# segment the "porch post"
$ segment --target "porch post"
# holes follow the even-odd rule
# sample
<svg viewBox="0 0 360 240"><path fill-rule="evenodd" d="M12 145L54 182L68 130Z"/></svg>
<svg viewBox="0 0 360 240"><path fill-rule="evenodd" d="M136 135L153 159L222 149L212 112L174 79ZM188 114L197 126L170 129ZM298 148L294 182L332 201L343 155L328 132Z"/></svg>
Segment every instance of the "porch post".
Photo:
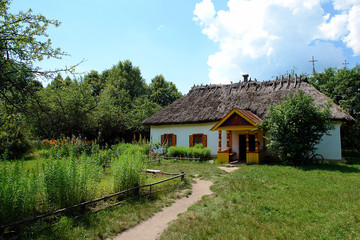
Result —
<svg viewBox="0 0 360 240"><path fill-rule="evenodd" d="M230 151L230 131L227 131L227 149L229 153Z"/></svg>
<svg viewBox="0 0 360 240"><path fill-rule="evenodd" d="M219 131L218 138L218 151L221 151L221 137L222 133L220 129Z"/></svg>
<svg viewBox="0 0 360 240"><path fill-rule="evenodd" d="M247 131L246 136L246 151L248 154L249 150L249 134Z"/></svg>
<svg viewBox="0 0 360 240"><path fill-rule="evenodd" d="M259 152L258 141L258 133L255 133L255 152L259 153L257 152Z"/></svg>

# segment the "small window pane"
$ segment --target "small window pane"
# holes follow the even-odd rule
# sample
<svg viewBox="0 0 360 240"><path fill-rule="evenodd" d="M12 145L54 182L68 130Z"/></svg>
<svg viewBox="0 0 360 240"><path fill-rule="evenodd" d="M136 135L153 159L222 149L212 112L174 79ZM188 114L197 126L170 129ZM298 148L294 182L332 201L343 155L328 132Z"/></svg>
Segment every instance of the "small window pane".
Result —
<svg viewBox="0 0 360 240"><path fill-rule="evenodd" d="M195 134L194 136L193 134L194 140L194 145L197 144L202 144L202 134Z"/></svg>

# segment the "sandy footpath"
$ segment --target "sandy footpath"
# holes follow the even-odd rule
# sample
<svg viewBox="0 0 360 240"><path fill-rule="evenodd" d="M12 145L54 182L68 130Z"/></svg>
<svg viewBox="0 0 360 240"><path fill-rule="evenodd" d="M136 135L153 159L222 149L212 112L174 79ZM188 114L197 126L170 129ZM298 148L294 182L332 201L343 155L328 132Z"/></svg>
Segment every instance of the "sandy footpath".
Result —
<svg viewBox="0 0 360 240"><path fill-rule="evenodd" d="M165 208L161 211L157 213L147 220L142 222L134 227L127 230L119 234L113 239L120 240L154 240L158 238L163 231L167 228L167 224L171 221L176 219L178 214L187 211L188 207L189 207L201 199L203 195L208 195L212 194L210 187L213 183L210 181L208 181L197 179L195 184L193 184L192 189L192 194L187 197L182 198L177 200L170 206Z"/></svg>
<svg viewBox="0 0 360 240"><path fill-rule="evenodd" d="M240 168L236 167L218 167L218 168L227 172L228 172L228 173L236 170Z"/></svg>

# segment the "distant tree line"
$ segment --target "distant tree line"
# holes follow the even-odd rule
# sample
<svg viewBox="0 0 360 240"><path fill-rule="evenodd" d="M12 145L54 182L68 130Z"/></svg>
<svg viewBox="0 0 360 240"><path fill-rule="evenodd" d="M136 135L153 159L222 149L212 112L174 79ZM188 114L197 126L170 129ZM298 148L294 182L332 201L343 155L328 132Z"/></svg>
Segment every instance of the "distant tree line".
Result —
<svg viewBox="0 0 360 240"><path fill-rule="evenodd" d="M85 137L91 140L95 140L101 145L112 144L118 141L131 141L135 135L137 140L141 134L144 138L149 136L149 128L142 125L143 120L182 96L173 83L166 81L162 75L156 75L148 86L142 76L139 68L132 65L130 60L120 62L111 68L100 73L92 71L81 78L74 78L66 77L64 80L60 74L44 88L32 75L26 81L31 89L31 97L23 97L20 93L15 99L18 107L14 107L14 103L10 104L5 98L0 101L0 140L2 144L2 152L6 149L16 156L15 152L22 153L21 149L26 149L26 140L32 138L44 139L48 138L71 137L72 135Z"/></svg>
<svg viewBox="0 0 360 240"><path fill-rule="evenodd" d="M334 68L326 68L323 72L314 74L309 80L318 90L325 94L352 116L356 121L344 123L341 130L342 144L343 148L354 149L354 148L360 151L360 65L357 65L351 69L345 67L340 69Z"/></svg>

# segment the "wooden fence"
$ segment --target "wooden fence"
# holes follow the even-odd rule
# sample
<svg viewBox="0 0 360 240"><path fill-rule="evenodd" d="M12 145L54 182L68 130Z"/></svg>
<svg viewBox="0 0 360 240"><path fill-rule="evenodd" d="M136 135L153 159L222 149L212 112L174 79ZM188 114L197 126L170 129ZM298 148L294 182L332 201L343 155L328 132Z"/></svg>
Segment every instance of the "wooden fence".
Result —
<svg viewBox="0 0 360 240"><path fill-rule="evenodd" d="M168 159L185 160L196 160L198 161L203 160L207 160L203 158L194 158L178 157L173 157L157 156L145 156L146 158L151 159L155 158L155 160L150 160L145 163L158 162L156 161L160 162L161 159Z"/></svg>
<svg viewBox="0 0 360 240"><path fill-rule="evenodd" d="M89 201L80 203L69 207L60 209L53 212L44 214L28 219L1 226L0 225L0 230L2 230L13 227L30 223L34 222L38 220L59 214L76 208L81 208L85 209L85 206L91 204L101 201L106 200L110 198L125 194L130 192L133 191L134 197L138 197L150 195L160 191L152 191L152 187L159 184L176 179L177 178L181 178L181 182L182 181L184 180L185 172L182 172L178 174L176 173L170 173L160 172L164 175L173 175L175 176L153 183L139 186L139 185L135 186L132 188L116 193L103 197ZM145 188L149 186L149 193L147 193L140 195L140 189ZM109 206L107 207L110 207L115 206L120 204L121 203L126 200L126 199Z"/></svg>

